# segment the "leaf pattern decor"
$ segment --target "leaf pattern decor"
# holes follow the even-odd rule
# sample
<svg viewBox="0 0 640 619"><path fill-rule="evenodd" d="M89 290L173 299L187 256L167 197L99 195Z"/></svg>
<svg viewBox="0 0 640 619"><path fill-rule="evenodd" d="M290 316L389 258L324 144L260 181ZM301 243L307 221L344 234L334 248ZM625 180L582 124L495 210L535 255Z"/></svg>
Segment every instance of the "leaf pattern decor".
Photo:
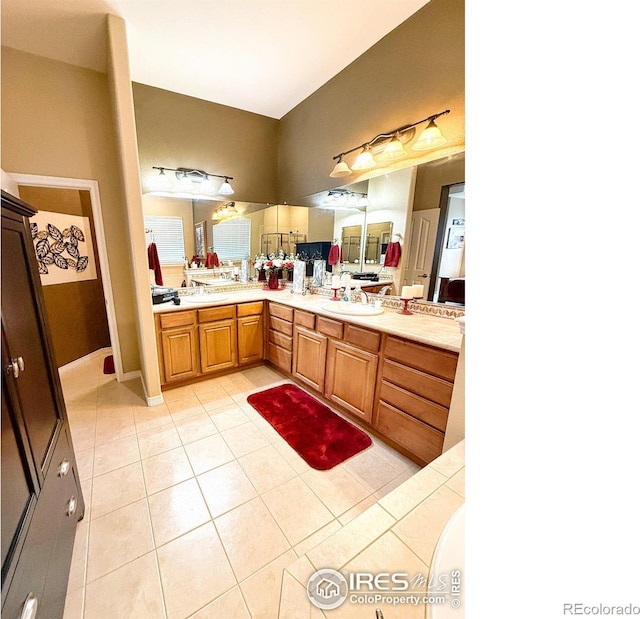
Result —
<svg viewBox="0 0 640 619"><path fill-rule="evenodd" d="M83 230L77 226L73 225L60 231L60 229L51 223L47 224L46 230L38 230L38 223L30 223L31 236L34 241L34 246L40 274L49 274L49 267L54 266L60 269L67 270L71 269L81 273L86 270L89 264L89 257L81 255L79 242L85 242L85 236ZM68 257L64 256L65 251Z"/></svg>

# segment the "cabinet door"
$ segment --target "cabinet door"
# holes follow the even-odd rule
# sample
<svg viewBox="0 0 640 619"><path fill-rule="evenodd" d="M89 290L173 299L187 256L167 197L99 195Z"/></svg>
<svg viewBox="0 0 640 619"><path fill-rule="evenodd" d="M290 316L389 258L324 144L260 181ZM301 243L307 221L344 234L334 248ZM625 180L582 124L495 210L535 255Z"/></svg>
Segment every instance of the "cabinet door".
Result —
<svg viewBox="0 0 640 619"><path fill-rule="evenodd" d="M195 326L178 329L166 330L161 332L161 338L164 374L165 382L168 383L196 376L198 375L197 333Z"/></svg>
<svg viewBox="0 0 640 619"><path fill-rule="evenodd" d="M233 320L223 320L204 324L199 326L200 359L201 373L209 373L237 366L236 322Z"/></svg>
<svg viewBox="0 0 640 619"><path fill-rule="evenodd" d="M22 420L29 438L30 451L37 467L40 481L44 479L44 472L54 437L62 421L61 417L63 404L56 367L53 361L45 319L45 314L35 261L32 239L25 234L24 224L5 216L3 208L2 227L2 325L7 348L7 355L14 366L7 379L13 381L20 405Z"/></svg>
<svg viewBox="0 0 640 619"><path fill-rule="evenodd" d="M237 322L238 336L238 360L239 364L246 364L261 360L264 356L264 324L262 315L239 317Z"/></svg>
<svg viewBox="0 0 640 619"><path fill-rule="evenodd" d="M377 355L364 351L344 343L330 340L327 355L326 397L367 421L371 421L372 416L378 359Z"/></svg>
<svg viewBox="0 0 640 619"><path fill-rule="evenodd" d="M313 388L320 392L324 392L325 376L325 371L327 348L327 337L323 335L299 326L295 326L294 331L293 354L293 374L299 379Z"/></svg>

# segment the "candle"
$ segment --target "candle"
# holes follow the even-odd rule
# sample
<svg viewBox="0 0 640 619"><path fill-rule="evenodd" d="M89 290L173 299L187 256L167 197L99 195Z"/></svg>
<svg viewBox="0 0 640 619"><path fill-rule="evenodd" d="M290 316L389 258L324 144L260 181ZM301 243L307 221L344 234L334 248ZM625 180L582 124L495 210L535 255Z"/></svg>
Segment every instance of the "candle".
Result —
<svg viewBox="0 0 640 619"><path fill-rule="evenodd" d="M413 285L413 297L416 298L422 298L424 295L424 285Z"/></svg>
<svg viewBox="0 0 640 619"><path fill-rule="evenodd" d="M413 297L413 286L403 286L402 288L401 295L401 299L412 299Z"/></svg>
<svg viewBox="0 0 640 619"><path fill-rule="evenodd" d="M331 285L332 289L336 289L340 287L340 277L337 275L333 275L331 279Z"/></svg>

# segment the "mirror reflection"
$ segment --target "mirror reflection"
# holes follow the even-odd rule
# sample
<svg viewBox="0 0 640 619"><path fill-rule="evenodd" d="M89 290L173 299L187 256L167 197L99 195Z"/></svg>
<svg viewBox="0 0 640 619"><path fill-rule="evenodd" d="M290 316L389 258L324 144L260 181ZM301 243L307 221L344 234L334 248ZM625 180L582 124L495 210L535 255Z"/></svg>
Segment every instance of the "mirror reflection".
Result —
<svg viewBox="0 0 640 619"><path fill-rule="evenodd" d="M237 266L242 259L278 253L281 249L285 255L300 254L299 245L309 260L328 251L331 245L340 244L343 262L337 268L357 273L371 273L391 284L393 293L397 295L403 285L423 284L425 301L464 305L465 254L464 249L465 231L464 153L407 168L297 199L295 205L233 202L237 217L250 222L250 237L246 246L242 246L242 255L236 255L241 245L232 242L233 251L228 253L231 220L212 221L213 214L227 203L210 201L193 202L190 210L184 200L143 196L145 215L163 215L182 218L185 261L189 263L194 256L204 263L208 253L216 254L223 268ZM162 266L167 286L179 287L185 280L184 263ZM384 266L386 249L393 240L400 243L402 258L399 268ZM338 203L336 196L350 195L351 202ZM203 252L202 239L207 244Z"/></svg>

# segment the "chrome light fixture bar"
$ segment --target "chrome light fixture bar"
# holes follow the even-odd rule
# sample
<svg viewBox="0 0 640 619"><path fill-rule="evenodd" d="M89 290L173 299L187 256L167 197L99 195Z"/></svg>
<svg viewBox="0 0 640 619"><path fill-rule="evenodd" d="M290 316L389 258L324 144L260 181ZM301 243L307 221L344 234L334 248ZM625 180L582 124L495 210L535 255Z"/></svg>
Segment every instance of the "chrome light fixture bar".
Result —
<svg viewBox="0 0 640 619"><path fill-rule="evenodd" d="M343 189L335 189L329 191L321 207L326 209L347 210L355 210L360 211L368 205L367 193L361 193Z"/></svg>
<svg viewBox="0 0 640 619"><path fill-rule="evenodd" d="M379 134L367 142L345 151L332 158L337 161L329 177L338 178L352 174L352 170L359 171L370 169L375 167L380 163L386 164L400 159L409 155L403 145L410 141L416 133L412 131L417 125L428 122L427 126L422 132L418 138L411 146L411 150L419 152L435 148L444 144L446 140L435 122L438 117L449 114L451 110L444 110L412 124L401 127L389 132ZM362 150L351 167L342 159L347 155L360 149ZM382 145L385 141L387 142L381 153L376 157L373 151L374 147Z"/></svg>
<svg viewBox="0 0 640 619"><path fill-rule="evenodd" d="M229 182L233 177L225 175L213 174L203 170L180 167L175 169L161 166L152 166L152 169L159 170L159 175L152 180L150 194L160 196L182 198L196 200L216 200L215 196L223 196L232 195L234 191ZM211 181L211 177L224 180L217 189ZM166 171L175 172L176 182L172 181L165 173Z"/></svg>
<svg viewBox="0 0 640 619"><path fill-rule="evenodd" d="M214 225L228 219L232 219L240 215L235 205L235 202L228 202L214 211L211 216L211 219Z"/></svg>

